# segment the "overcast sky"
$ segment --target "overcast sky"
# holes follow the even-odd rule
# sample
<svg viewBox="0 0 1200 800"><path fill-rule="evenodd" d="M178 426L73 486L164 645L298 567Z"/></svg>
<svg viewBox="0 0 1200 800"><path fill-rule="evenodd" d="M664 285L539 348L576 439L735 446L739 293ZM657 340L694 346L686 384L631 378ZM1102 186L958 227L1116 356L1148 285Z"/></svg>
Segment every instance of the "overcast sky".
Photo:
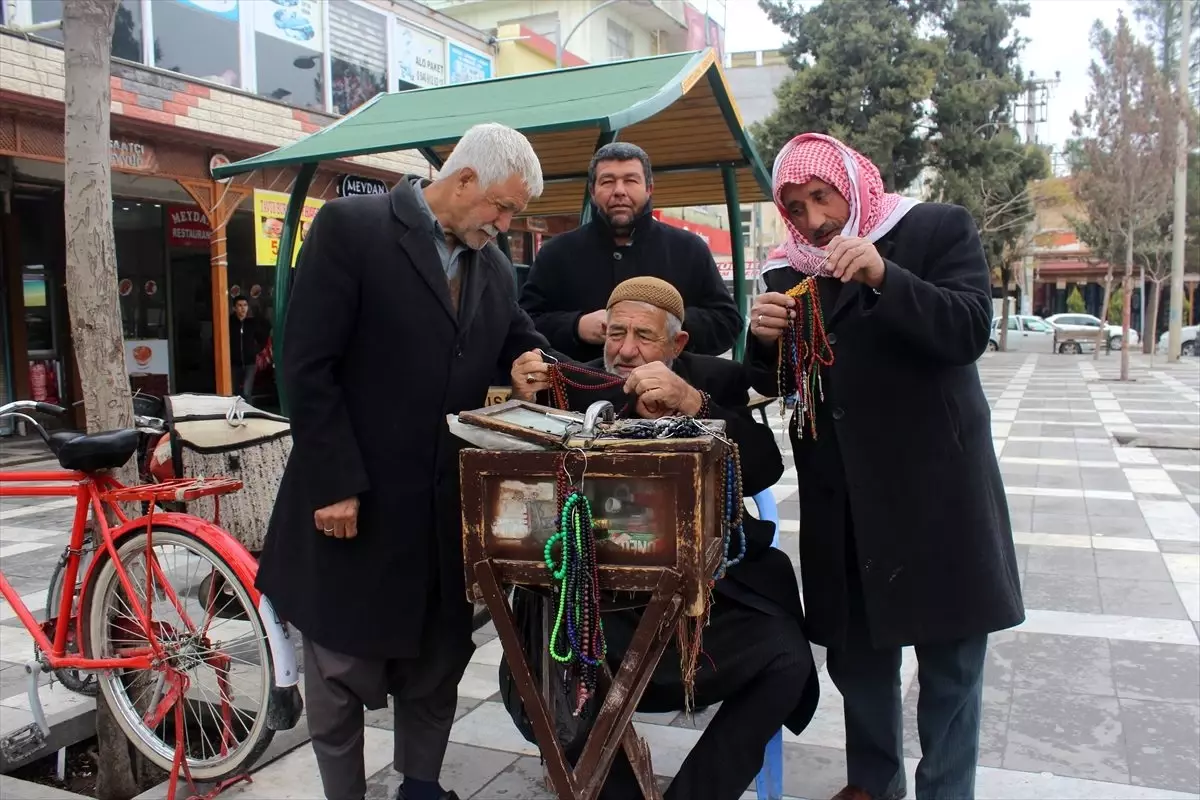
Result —
<svg viewBox="0 0 1200 800"><path fill-rule="evenodd" d="M1053 144L1058 150L1072 133L1070 118L1073 111L1082 110L1089 87L1087 68L1094 55L1089 46L1088 37L1092 24L1098 19L1111 27L1122 9L1131 16L1128 3L1123 0L1030 0L1030 17L1019 21L1019 30L1028 40L1022 56L1023 68L1039 77L1052 77L1056 70L1060 72L1060 83L1050 91L1046 120L1038 125L1037 135L1040 142ZM726 50L731 52L777 48L784 43L784 36L758 7L757 0L727 0Z"/></svg>

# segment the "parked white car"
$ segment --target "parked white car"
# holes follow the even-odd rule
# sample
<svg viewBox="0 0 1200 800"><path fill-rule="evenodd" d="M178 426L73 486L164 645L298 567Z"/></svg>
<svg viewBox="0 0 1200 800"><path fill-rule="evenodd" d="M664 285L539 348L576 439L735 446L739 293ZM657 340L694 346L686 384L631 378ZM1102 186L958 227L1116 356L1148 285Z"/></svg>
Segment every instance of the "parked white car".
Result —
<svg viewBox="0 0 1200 800"><path fill-rule="evenodd" d="M1059 330L1059 352L1073 352L1078 353L1091 348L1096 343L1096 335L1102 324L1098 317L1086 314L1065 313L1050 316L1045 320ZM1119 351L1124 345L1121 325L1105 324L1104 335L1110 349ZM1136 330L1130 329L1131 345L1136 347L1141 341ZM1073 334L1079 334L1077 339Z"/></svg>
<svg viewBox="0 0 1200 800"><path fill-rule="evenodd" d="M1181 356L1190 356L1198 354L1197 345L1198 332L1200 332L1200 325L1182 326L1181 333ZM1167 354L1167 349L1169 332L1164 332L1159 338L1157 345L1156 352L1163 354Z"/></svg>
<svg viewBox="0 0 1200 800"><path fill-rule="evenodd" d="M1049 353L1053 352L1054 328L1040 317L1023 315L1009 315L1006 347L1008 352L1034 352ZM989 351L1000 350L1000 318L994 318L988 347Z"/></svg>

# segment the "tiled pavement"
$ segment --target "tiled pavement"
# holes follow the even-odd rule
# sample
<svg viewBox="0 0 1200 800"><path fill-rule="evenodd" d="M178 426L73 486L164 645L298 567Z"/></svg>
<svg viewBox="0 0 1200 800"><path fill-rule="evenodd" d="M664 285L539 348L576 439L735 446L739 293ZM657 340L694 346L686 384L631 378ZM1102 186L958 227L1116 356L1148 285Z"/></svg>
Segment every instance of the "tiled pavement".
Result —
<svg viewBox="0 0 1200 800"><path fill-rule="evenodd" d="M1200 450L1120 448L1111 438L1114 433L1200 433L1200 369L1195 361L1174 366L1135 357L1134 382L1115 383L1116 357L997 355L988 355L978 365L993 409L993 435L1006 482L1028 612L1024 626L993 636L986 676L984 719L977 793L979 798L1196 798L1200 782ZM489 627L477 635L479 648L460 687L459 710L442 782L465 798L537 800L552 797L543 787L537 751L517 734L496 696L500 648ZM58 533L69 525L69 508L4 501L0 506L0 563L21 594L32 596L36 607L62 545ZM844 778L844 747L839 696L822 669L822 706L808 731L785 739L786 792L791 797L826 798L840 788ZM233 789L225 796L248 798L316 798L320 793L310 747L300 746L258 771L252 784ZM676 715L639 715L639 729L651 744L657 773L672 775L704 725ZM0 604L0 699L0 728L22 714L18 663L27 659L29 639ZM400 778L391 771L390 714L371 714L366 746L371 799L391 798ZM780 506L783 547L796 558L798 532L797 475L790 469L775 490ZM902 674L906 700L906 752L910 774L920 754L915 732L916 660L906 651ZM53 686L44 699L69 704L70 695ZM782 435L781 421L772 414L771 426Z"/></svg>

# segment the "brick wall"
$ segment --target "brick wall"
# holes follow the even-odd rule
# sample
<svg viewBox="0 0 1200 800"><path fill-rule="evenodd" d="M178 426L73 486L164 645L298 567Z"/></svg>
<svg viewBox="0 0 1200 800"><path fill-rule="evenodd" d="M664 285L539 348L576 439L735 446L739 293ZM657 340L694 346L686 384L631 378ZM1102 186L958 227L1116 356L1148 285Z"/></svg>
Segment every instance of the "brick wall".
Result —
<svg viewBox="0 0 1200 800"><path fill-rule="evenodd" d="M111 112L115 115L220 135L272 148L292 142L331 123L337 118L322 113L297 109L238 91L200 83L179 75L120 63L113 63ZM0 84L8 91L63 102L65 89L64 56L61 48L0 31ZM352 160L372 167L397 173L427 171L426 161L414 150L358 157Z"/></svg>

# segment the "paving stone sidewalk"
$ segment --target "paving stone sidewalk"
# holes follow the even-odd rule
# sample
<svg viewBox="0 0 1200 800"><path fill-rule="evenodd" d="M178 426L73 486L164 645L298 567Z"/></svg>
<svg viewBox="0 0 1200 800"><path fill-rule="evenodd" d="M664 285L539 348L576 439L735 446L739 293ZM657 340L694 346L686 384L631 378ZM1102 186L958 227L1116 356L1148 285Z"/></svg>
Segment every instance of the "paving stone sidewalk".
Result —
<svg viewBox="0 0 1200 800"><path fill-rule="evenodd" d="M1106 798L1114 800L1197 798L1200 785L1200 450L1122 448L1112 438L1117 433L1196 434L1200 429L1200 363L1167 364L1135 355L1134 382L1116 383L1117 357L988 354L978 365L993 411L993 436L1006 482L1028 612L1026 624L992 638L985 680L985 703L977 794L980 799ZM466 800L548 799L536 750L518 735L497 697L498 643L490 626L477 634L478 649L459 689L459 710L442 782ZM0 501L0 565L32 607L39 608L72 511L62 504ZM839 696L822 668L822 702L815 721L802 735L785 737L785 791L792 798L828 798L844 784L844 739ZM230 790L227 798L317 798L321 790L310 748L297 736L294 749L257 771L253 783ZM656 773L672 776L707 722L675 715L638 715L638 728L651 745ZM0 729L26 711L15 670L32 646L4 605L0 609ZM366 745L371 800L391 800L400 777L391 771L390 712L370 714ZM782 547L796 560L799 525L796 472L790 468L774 491L780 506ZM910 777L920 753L914 718L919 690L914 656L906 651L902 672L906 715L906 754ZM772 413L770 424L786 449L782 421ZM51 687L46 695L72 701L60 687ZM146 796L166 796L162 786Z"/></svg>

